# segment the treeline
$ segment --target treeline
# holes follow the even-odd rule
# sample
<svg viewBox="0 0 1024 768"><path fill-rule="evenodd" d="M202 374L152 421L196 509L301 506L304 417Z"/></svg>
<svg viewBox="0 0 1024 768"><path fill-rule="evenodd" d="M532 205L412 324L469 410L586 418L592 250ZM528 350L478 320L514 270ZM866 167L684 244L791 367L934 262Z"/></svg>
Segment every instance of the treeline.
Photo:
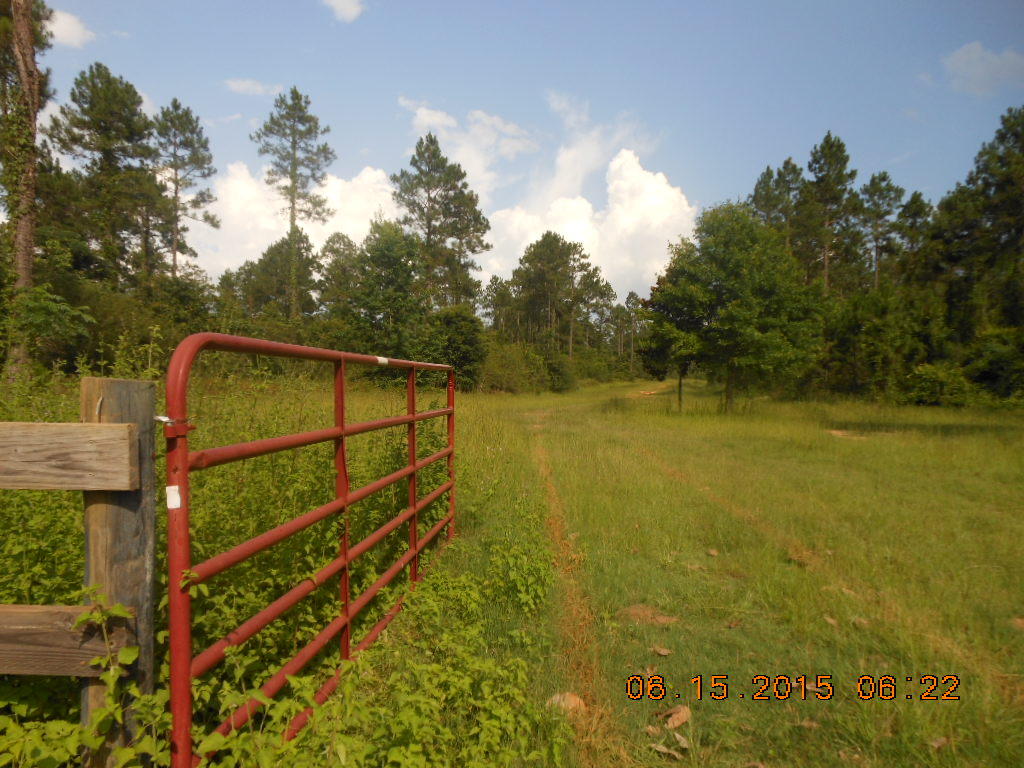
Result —
<svg viewBox="0 0 1024 768"><path fill-rule="evenodd" d="M64 104L46 125L35 125L42 105L54 95L34 60L49 44L44 25L51 11L37 1L31 19L20 19L29 36L17 36L17 4L0 3L0 197L7 220L0 225L0 320L4 330L2 354L8 372L45 368L100 370L141 347L157 353L151 369L189 332L212 330L397 357L436 360L458 365L462 386L515 391L571 387L576 378L606 378L638 371L639 298L631 295L626 307L614 305L614 292L578 246L549 233L528 248L511 282L495 280L482 292L474 257L490 248L485 238L490 226L460 166L446 159L435 135L419 139L409 167L390 177L401 216L396 221L374 220L361 244L339 231L316 250L302 227L307 222L326 222L333 212L318 190L335 155L307 96L294 87L276 98L272 112L250 137L270 167L265 180L279 194L289 226L259 258L224 273L215 284L197 264L190 238L194 226L220 226L209 207L216 201L208 185L215 163L200 119L177 99L150 117L135 86L97 62L78 75ZM477 313L483 309L495 321L488 331ZM544 305L543 324L529 321Z"/></svg>
<svg viewBox="0 0 1024 768"><path fill-rule="evenodd" d="M805 168L790 158L761 174L747 200L705 209L692 238L669 245L670 262L645 300L631 292L622 303L580 245L548 231L526 248L511 276L482 285L474 276L490 227L460 165L449 160L431 133L419 139L408 167L391 176L399 218L373 221L362 243L336 232L317 250L302 227L308 222L326 222L333 212L318 190L335 155L308 97L295 88L281 94L251 139L270 167L265 181L279 194L288 225L261 256L210 281L190 240L194 227L219 226L211 212L214 160L200 119L177 99L148 116L137 88L98 62L77 76L65 102L46 125L36 125L42 106L54 95L35 58L49 46L45 23L51 13L42 2L0 2L0 202L7 219L0 224L0 357L9 375L34 369L97 370L144 346L150 369L188 332L214 330L390 356L437 360L458 365L462 386L517 391L570 388L580 379L678 375L697 370L722 384L728 403L745 388L804 394L835 393L907 402L944 404L1024 399L1024 109L1010 109L965 180L933 206L918 192L908 194L883 171L859 181L842 140L830 133L812 150Z"/></svg>
<svg viewBox="0 0 1024 768"><path fill-rule="evenodd" d="M812 150L805 170L789 157L778 168L766 167L747 200L705 210L692 237L670 246L670 262L645 304L652 327L643 347L646 367L654 374L683 376L695 366L723 384L727 404L742 389L870 396L900 402L943 404L1024 401L1024 107L1007 110L993 139L983 145L968 176L933 207L919 192L908 193L881 171L859 186L843 141L829 133Z"/></svg>

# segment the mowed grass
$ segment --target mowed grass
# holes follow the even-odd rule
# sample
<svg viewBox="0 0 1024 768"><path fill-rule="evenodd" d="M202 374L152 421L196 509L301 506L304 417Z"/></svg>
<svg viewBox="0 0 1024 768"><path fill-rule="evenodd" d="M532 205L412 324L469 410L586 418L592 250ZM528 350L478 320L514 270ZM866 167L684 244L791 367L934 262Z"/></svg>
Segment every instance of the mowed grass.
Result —
<svg viewBox="0 0 1024 768"><path fill-rule="evenodd" d="M733 414L719 413L717 393L699 384L688 386L685 413L674 413L674 393L648 383L594 387L566 396L462 398L462 424L483 418L494 424L491 435L476 433L476 439L519 446L510 463L536 466L538 449L544 452L571 538L584 563L576 573L595 615L599 680L591 681L638 762L657 766L669 759L649 747L654 742L678 745L644 729L662 722L654 713L683 702L691 706L692 718L680 730L692 746L681 754L694 764L732 766L763 762L766 766L1019 765L1024 749L1024 518L1024 419L1020 413L885 407L863 403L785 403L751 400ZM835 694L828 700L768 688L769 701L753 700L755 676L830 676ZM663 675L668 695L660 701L628 699L627 677ZM856 689L860 675L895 677L895 698L861 700ZM923 701L925 675L958 677L957 700ZM638 625L620 612L634 604L648 605L679 620L666 626ZM716 701L709 697L711 675L727 675L728 696ZM572 685L555 657L538 674ZM485 447L464 439L461 460L472 463ZM697 701L691 679L704 676L703 700ZM652 652L654 644L672 651L667 657ZM937 697L950 688L951 680L933 690Z"/></svg>

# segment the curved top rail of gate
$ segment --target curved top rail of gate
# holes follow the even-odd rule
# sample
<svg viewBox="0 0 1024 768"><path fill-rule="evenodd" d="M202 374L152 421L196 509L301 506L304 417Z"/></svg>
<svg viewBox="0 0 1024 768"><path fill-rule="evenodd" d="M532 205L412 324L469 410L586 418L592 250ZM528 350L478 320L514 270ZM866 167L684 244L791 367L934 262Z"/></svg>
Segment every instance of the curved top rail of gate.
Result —
<svg viewBox="0 0 1024 768"><path fill-rule="evenodd" d="M345 361L369 365L381 365L400 368L415 368L421 370L453 370L450 365L420 362L333 350L211 332L206 332L189 335L176 347L169 363L167 378L167 394L168 416L174 421L187 419L187 388L192 366L201 351L221 351L262 354L271 356L331 362Z"/></svg>
<svg viewBox="0 0 1024 768"><path fill-rule="evenodd" d="M309 643L260 687L264 694L273 698L287 683L287 676L296 674L335 637L340 637L343 660L370 645L401 608L402 597L351 651L349 637L353 619L385 587L408 566L410 583L417 581L419 552L447 526L449 538L454 532L455 498L455 432L454 369L448 365L381 357L216 333L197 333L186 338L176 347L167 369L167 413L164 430L167 441L170 693L172 721L171 746L173 768L187 768L200 762L192 744L192 681L223 661L226 648L243 643L334 576L340 577L341 612ZM329 428L194 451L188 449L188 434L194 427L188 420L187 390L193 363L202 351L249 353L333 363L335 425ZM189 473L235 461L327 441L335 442L336 493L333 501L292 519L195 565L191 559ZM225 637L193 657L191 587L318 522L340 512L346 519L338 558L281 596ZM345 418L346 363L407 369L407 414L347 425ZM405 425L407 430L408 462L404 467L353 491L350 487L345 443L347 436ZM408 483L408 507L361 541L349 547L347 510L350 505L404 478ZM409 522L409 550L359 596L350 600L348 570L350 563L404 523ZM428 411L416 411L416 371L447 371L447 408ZM432 418L447 418L448 447L425 458L416 457L416 423ZM448 481L421 497L417 489L417 471L441 459L447 459ZM448 493L448 514L421 536L418 530L418 513ZM262 703L254 698L231 714L216 730L224 735L247 722ZM318 692L314 698L322 704L338 685L341 669ZM307 722L311 712L309 708L294 719L288 735L293 737Z"/></svg>

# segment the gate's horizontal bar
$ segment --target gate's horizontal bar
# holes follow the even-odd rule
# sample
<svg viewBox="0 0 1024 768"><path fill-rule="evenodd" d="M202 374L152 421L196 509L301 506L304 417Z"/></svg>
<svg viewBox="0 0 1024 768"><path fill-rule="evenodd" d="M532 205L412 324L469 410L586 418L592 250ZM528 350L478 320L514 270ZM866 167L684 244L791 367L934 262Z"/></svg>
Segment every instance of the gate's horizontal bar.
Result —
<svg viewBox="0 0 1024 768"><path fill-rule="evenodd" d="M402 595L388 612L366 635L353 651L352 658L370 646L387 626L400 612L406 595ZM340 681L344 667L340 667L313 696L318 705L323 705L336 689ZM305 726L313 712L312 708L307 708L292 720L286 733L286 738L291 740ZM435 526L439 531L453 519L453 515L449 514Z"/></svg>
<svg viewBox="0 0 1024 768"><path fill-rule="evenodd" d="M400 514L349 549L348 555L336 558L310 578L293 588L264 608L223 638L195 656L191 665L192 677L199 677L221 662L228 647L240 645L265 627L338 573L345 567L409 519L414 513L421 511L437 500L453 486L450 480L417 502L415 510L407 508Z"/></svg>
<svg viewBox="0 0 1024 768"><path fill-rule="evenodd" d="M339 617L329 624L292 659L260 687L260 691L269 698L273 698L287 683L287 677L298 673L339 633L345 625L352 621L383 587L390 583L408 564L453 518L450 513L435 525L424 537L419 540L415 548L409 550L350 605L348 614ZM237 709L214 730L225 735L247 723L254 713L264 705L260 700L253 698Z"/></svg>
<svg viewBox="0 0 1024 768"><path fill-rule="evenodd" d="M230 445L189 452L189 468L193 470L209 468L239 460L246 459L372 431L449 415L453 410L447 408L423 412L413 415L404 415L352 424L345 427L336 427Z"/></svg>
<svg viewBox="0 0 1024 768"><path fill-rule="evenodd" d="M340 510L361 500L381 489L400 480L438 460L447 456L452 452L452 448L448 447L418 462L412 466L407 466L348 494L346 498L335 500L304 514L236 546L193 567L189 584L199 583L239 563Z"/></svg>

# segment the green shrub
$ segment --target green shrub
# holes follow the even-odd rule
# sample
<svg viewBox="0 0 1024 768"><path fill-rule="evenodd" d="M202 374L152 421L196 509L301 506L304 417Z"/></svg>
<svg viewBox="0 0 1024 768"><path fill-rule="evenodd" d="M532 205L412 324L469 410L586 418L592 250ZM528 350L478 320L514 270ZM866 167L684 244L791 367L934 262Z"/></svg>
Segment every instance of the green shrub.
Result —
<svg viewBox="0 0 1024 768"><path fill-rule="evenodd" d="M965 374L976 384L997 397L1008 398L1019 392L1024 392L1024 329L1016 328L998 328L982 332L969 349L964 366Z"/></svg>
<svg viewBox="0 0 1024 768"><path fill-rule="evenodd" d="M571 369L576 380L587 381L607 382L612 380L614 373L613 366L614 360L607 355L591 348L583 347L577 347L571 362Z"/></svg>
<svg viewBox="0 0 1024 768"><path fill-rule="evenodd" d="M548 388L548 374L544 360L525 345L500 341L492 339L488 345L487 354L480 376L480 388L484 391L502 391L514 393L536 393Z"/></svg>
<svg viewBox="0 0 1024 768"><path fill-rule="evenodd" d="M479 385L487 352L484 337L483 323L468 305L457 305L440 309L429 317L428 323L430 328L424 350L421 356L425 361L444 363L455 367L457 385L461 391L475 390Z"/></svg>
<svg viewBox="0 0 1024 768"><path fill-rule="evenodd" d="M573 371L567 356L557 353L549 353L545 359L549 388L554 392L568 392L576 388L577 384Z"/></svg>
<svg viewBox="0 0 1024 768"><path fill-rule="evenodd" d="M941 362L934 364L920 364L907 376L899 399L902 403L926 405L961 406L967 405L976 398L976 390L970 381L966 378L962 369L950 362Z"/></svg>
<svg viewBox="0 0 1024 768"><path fill-rule="evenodd" d="M494 602L511 602L524 612L534 612L542 605L553 583L553 576L551 568L544 558L538 556L538 549L528 547L518 543L507 543L502 547L494 551L489 570L494 576L488 583L487 593Z"/></svg>

